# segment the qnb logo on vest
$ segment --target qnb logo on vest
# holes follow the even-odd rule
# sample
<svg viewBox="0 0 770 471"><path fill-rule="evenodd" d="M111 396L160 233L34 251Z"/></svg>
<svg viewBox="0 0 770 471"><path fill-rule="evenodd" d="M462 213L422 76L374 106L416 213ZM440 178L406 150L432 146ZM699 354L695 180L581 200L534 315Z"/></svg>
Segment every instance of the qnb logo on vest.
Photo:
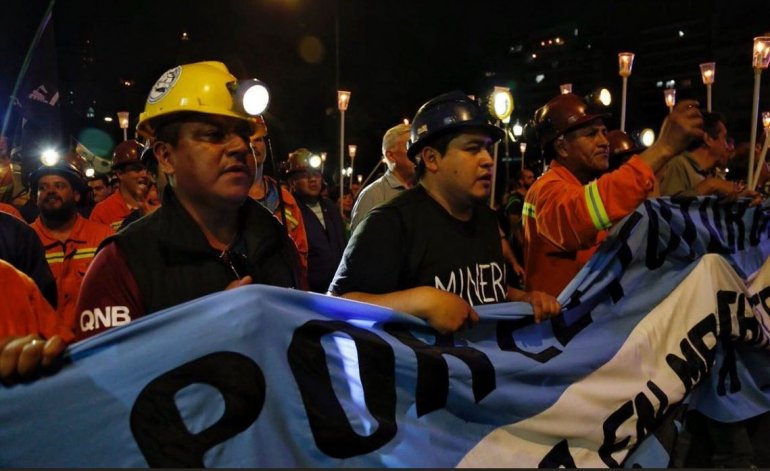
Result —
<svg viewBox="0 0 770 471"><path fill-rule="evenodd" d="M505 268L493 262L485 264L477 264L453 270L443 280L438 275L434 277L435 287L442 290L454 293L463 298L472 305L492 303L506 300Z"/></svg>
<svg viewBox="0 0 770 471"><path fill-rule="evenodd" d="M81 331L85 332L107 328L122 326L131 322L130 311L128 307L124 306L107 306L102 309L98 308L91 310L84 310L80 315L80 327Z"/></svg>

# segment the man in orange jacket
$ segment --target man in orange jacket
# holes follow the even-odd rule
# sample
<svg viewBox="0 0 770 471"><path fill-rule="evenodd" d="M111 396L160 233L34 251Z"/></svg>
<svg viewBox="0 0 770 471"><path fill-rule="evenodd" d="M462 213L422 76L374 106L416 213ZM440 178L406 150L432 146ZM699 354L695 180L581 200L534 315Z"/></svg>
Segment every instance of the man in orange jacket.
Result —
<svg viewBox="0 0 770 471"><path fill-rule="evenodd" d="M305 225L302 214L297 202L292 194L274 179L264 174L266 154L266 147L265 136L259 133L252 136L250 145L256 159L248 161L249 165L255 164L255 178L248 195L266 208L284 225L289 236L295 244L299 255L300 269L300 288L304 290L308 289L307 275L308 271L308 254L309 248Z"/></svg>
<svg viewBox="0 0 770 471"><path fill-rule="evenodd" d="M692 139L703 135L703 121L696 102L688 100L679 102L663 123L659 139L646 150L632 157L615 171L609 172L609 145L604 119L610 115L592 113L584 100L573 94L563 94L553 99L535 112L534 122L537 135L544 157L551 162L549 171L534 183L527 194L523 210L525 235L525 249L526 289L543 291L557 297L589 259L612 225L635 210L655 186L655 173L672 158L684 150Z"/></svg>
<svg viewBox="0 0 770 471"><path fill-rule="evenodd" d="M119 188L104 200L96 204L89 218L92 221L111 226L115 231L119 228L126 217L137 209L142 211L146 210L146 199L149 186L149 179L145 165L141 160L143 147L137 140L127 140L117 145L113 153L113 160L112 167L119 180Z"/></svg>
<svg viewBox="0 0 770 471"><path fill-rule="evenodd" d="M84 179L75 166L67 163L60 163L53 166L42 166L30 176L32 194L37 194L37 204L40 211L39 217L31 224L44 246L47 260L57 284L57 312L68 328L73 328L75 320L75 307L85 273L101 241L115 232L110 227L83 218L77 211L77 205L85 188Z"/></svg>
<svg viewBox="0 0 770 471"><path fill-rule="evenodd" d="M72 332L61 320L43 296L33 280L0 258L0 297L4 303L4 313L0 318L0 381L5 383L27 378L40 371L40 367L49 366L63 351L66 346L75 336Z"/></svg>

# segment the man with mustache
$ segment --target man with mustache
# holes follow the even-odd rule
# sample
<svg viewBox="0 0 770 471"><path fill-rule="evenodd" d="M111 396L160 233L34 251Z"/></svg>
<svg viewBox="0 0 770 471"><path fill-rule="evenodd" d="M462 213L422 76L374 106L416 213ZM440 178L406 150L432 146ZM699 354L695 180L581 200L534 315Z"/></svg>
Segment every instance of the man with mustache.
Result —
<svg viewBox="0 0 770 471"><path fill-rule="evenodd" d="M610 115L593 112L583 99L573 94L564 94L556 97L534 113L534 128L545 159L550 162L550 169L532 185L527 193L523 209L523 219L525 239L525 285L527 289L538 289L557 297L593 254L601 241L605 238L610 226L635 210L655 187L655 172L686 148L691 139L700 137L703 132L703 119L695 101L689 100L679 102L663 123L659 139L651 146L637 156L632 157L615 171L609 172L609 142L604 121Z"/></svg>
<svg viewBox="0 0 770 471"><path fill-rule="evenodd" d="M85 187L84 180L79 170L72 163L62 162L52 166L42 166L30 175L31 193L37 195L38 217L31 225L43 244L46 254L46 259L56 281L57 291L57 312L68 328L73 329L75 321L75 308L83 279L100 243L115 232L110 227L84 218L77 212L77 204L81 199Z"/></svg>
<svg viewBox="0 0 770 471"><path fill-rule="evenodd" d="M252 136L265 134L264 126L241 106L238 81L222 62L200 62L176 67L165 72L152 89L138 123L138 132L148 138L159 169L167 178L161 207L129 225L104 243L86 276L77 309L76 336L82 339L163 309L212 293L253 283L285 287L298 287L299 262L296 247L278 220L248 195L254 178L254 155L249 145ZM111 314L107 321L96 312Z"/></svg>
<svg viewBox="0 0 770 471"><path fill-rule="evenodd" d="M112 167L115 172L120 183L118 189L105 199L96 204L90 216L90 220L108 225L117 230L121 225L124 219L135 210L145 212L147 208L146 199L149 186L149 178L144 164L140 159L143 147L137 140L127 140L117 145L113 153Z"/></svg>
<svg viewBox="0 0 770 471"><path fill-rule="evenodd" d="M543 293L521 291L508 285L497 220L493 210L486 205L490 195L494 165L489 148L504 135L502 130L488 123L480 108L463 93L458 91L445 94L428 101L418 111L412 123L408 156L417 160L417 185L372 210L354 231L329 290L334 295L383 306L421 318L440 333L449 333L478 322L478 315L472 306L507 301L531 302L537 321L559 314L560 306L554 298Z"/></svg>

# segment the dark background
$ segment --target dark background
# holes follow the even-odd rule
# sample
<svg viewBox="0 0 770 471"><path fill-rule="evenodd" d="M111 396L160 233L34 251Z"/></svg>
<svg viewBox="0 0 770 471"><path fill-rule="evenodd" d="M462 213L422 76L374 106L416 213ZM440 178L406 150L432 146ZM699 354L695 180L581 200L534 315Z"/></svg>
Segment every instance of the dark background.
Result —
<svg viewBox="0 0 770 471"><path fill-rule="evenodd" d="M627 131L659 126L667 111L660 82L676 80L677 98L694 97L706 103L698 63L717 61L712 108L725 113L737 142L749 140L753 75L751 67L752 38L770 30L768 1L664 0L603 0L575 2L540 0L534 2L478 0L165 0L58 0L54 10L55 45L64 135L81 136L84 129L104 129L116 143L123 137L114 113L129 110L133 130L151 85L165 70L182 63L204 60L222 60L238 78L257 77L269 84L273 98L266 117L278 159L297 147L328 152L327 181L336 172L339 155L339 114L336 108L336 89L352 91L350 107L346 114L346 144L358 144L355 173L367 174L379 159L383 131L407 117L410 121L419 106L433 96L456 88L483 97L496 85L511 87L516 106L512 120L524 123L536 109L558 93L559 83L572 82L575 93L584 94L601 85L613 91L611 128L619 127L621 80L617 73L617 52L628 50L636 53L628 94ZM3 0L0 34L0 111L4 110L30 43L49 1L37 0ZM770 108L770 78L765 72L759 111ZM558 37L565 44L548 46L546 40ZM537 149L529 149L527 159L532 162L538 155ZM115 118L111 124L104 121L105 115Z"/></svg>

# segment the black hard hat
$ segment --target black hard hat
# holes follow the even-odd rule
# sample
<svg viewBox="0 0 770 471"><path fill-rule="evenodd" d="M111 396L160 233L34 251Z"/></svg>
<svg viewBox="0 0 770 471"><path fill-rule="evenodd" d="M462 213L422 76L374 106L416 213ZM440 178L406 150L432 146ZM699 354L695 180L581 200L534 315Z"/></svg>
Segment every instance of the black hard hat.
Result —
<svg viewBox="0 0 770 471"><path fill-rule="evenodd" d="M36 194L38 189L38 183L41 177L48 175L57 175L66 178L70 183L74 191L83 192L86 188L83 175L75 164L63 160L53 165L43 165L31 173L29 178L31 194Z"/></svg>
<svg viewBox="0 0 770 471"><path fill-rule="evenodd" d="M412 122L407 154L412 159L434 138L453 132L468 128L474 128L486 133L496 141L502 139L504 132L499 128L489 123L485 111L476 105L467 95L460 91L453 91L434 98L423 104L416 114Z"/></svg>

